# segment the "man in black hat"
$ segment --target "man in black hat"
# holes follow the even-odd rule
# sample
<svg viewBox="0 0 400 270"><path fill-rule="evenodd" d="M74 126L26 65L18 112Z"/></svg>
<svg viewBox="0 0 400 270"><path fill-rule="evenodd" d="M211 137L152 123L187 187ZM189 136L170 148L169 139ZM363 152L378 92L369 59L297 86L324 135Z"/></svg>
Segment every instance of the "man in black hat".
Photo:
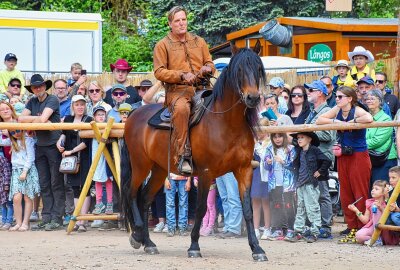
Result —
<svg viewBox="0 0 400 270"><path fill-rule="evenodd" d="M36 227L32 227L32 230L44 229L48 231L56 230L62 228L62 217L64 213L65 197L63 175L59 172L59 168L61 160L61 155L56 146L57 141L61 134L61 130L36 131L36 135L37 139L35 157L35 164L38 169L39 175L39 180L43 205L42 214L42 221L38 223ZM28 102L18 121L25 123L44 123L48 122L55 123L60 123L60 107L58 98L45 92L53 85L50 80L45 81L40 74L35 74L31 77L30 84L24 87L36 96L31 98Z"/></svg>

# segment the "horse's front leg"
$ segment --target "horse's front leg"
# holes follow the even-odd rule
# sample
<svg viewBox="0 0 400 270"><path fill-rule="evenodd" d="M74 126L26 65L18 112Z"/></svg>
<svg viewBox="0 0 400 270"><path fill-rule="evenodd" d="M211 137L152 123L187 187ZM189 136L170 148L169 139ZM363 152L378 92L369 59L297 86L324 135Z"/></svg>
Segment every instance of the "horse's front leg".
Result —
<svg viewBox="0 0 400 270"><path fill-rule="evenodd" d="M207 210L207 199L209 191L211 180L203 177L199 177L198 182L197 205L195 217L195 223L191 233L191 244L188 250L188 258L195 258L202 257L198 241L200 236L199 233L202 220Z"/></svg>
<svg viewBox="0 0 400 270"><path fill-rule="evenodd" d="M256 261L267 261L268 259L266 255L264 250L260 246L258 240L255 234L254 224L253 219L253 212L251 203L250 192L252 177L253 170L250 165L249 167L238 169L234 174L238 182L239 190L242 204L243 214L246 222L246 226L248 234L248 240L252 253L253 259Z"/></svg>

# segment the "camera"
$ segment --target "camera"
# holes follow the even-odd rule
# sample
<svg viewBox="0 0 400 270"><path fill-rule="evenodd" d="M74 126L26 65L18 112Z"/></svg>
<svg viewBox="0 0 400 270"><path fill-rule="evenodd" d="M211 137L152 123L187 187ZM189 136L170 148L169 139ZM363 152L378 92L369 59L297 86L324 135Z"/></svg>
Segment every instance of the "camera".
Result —
<svg viewBox="0 0 400 270"><path fill-rule="evenodd" d="M342 154L345 155L352 155L353 153L353 148L350 146L343 146L342 144Z"/></svg>

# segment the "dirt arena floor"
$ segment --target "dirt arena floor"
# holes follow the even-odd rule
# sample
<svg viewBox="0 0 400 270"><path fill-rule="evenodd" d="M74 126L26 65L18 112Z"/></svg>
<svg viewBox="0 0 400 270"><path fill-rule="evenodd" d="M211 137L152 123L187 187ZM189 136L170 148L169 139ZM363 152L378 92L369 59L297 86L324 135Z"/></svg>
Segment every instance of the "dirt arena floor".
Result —
<svg viewBox="0 0 400 270"><path fill-rule="evenodd" d="M0 232L0 244L1 248L0 257L0 269L124 269L242 269L375 269L393 269L398 268L400 247L370 247L358 245L337 245L338 232L344 228L344 223L336 222L334 229L335 239L320 241L312 244L302 243L290 243L281 241L273 242L261 240L261 245L266 252L269 259L269 262L253 262L246 238L230 239L218 239L214 237L201 237L200 242L203 258L197 259L188 259L186 251L190 243L190 236L167 238L165 234L159 234L151 233L151 238L158 246L160 255L148 255L144 253L143 249L135 250L129 245L127 233L119 230L109 231L99 231L91 228L85 233L74 233L67 235L65 231L46 232L42 231L16 232Z"/></svg>

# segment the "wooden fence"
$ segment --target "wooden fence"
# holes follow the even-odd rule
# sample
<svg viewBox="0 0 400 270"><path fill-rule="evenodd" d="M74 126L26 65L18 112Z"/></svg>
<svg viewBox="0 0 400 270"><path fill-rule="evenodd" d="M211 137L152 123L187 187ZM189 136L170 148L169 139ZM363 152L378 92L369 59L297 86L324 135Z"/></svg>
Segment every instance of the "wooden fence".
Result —
<svg viewBox="0 0 400 270"><path fill-rule="evenodd" d="M366 124L358 123L340 123L321 125L306 124L302 125L280 126L262 126L259 128L259 132L275 133L288 132L313 131L328 130L347 130L368 128L387 127L395 127L400 126L400 121L390 121L386 122L374 122ZM92 126L90 123L18 123L0 122L0 130L5 129L14 130L18 129L19 130L81 130L80 137L87 138L94 138L94 134ZM114 123L109 137L122 137L123 135L124 123ZM102 132L106 128L106 123L98 123L97 125Z"/></svg>

